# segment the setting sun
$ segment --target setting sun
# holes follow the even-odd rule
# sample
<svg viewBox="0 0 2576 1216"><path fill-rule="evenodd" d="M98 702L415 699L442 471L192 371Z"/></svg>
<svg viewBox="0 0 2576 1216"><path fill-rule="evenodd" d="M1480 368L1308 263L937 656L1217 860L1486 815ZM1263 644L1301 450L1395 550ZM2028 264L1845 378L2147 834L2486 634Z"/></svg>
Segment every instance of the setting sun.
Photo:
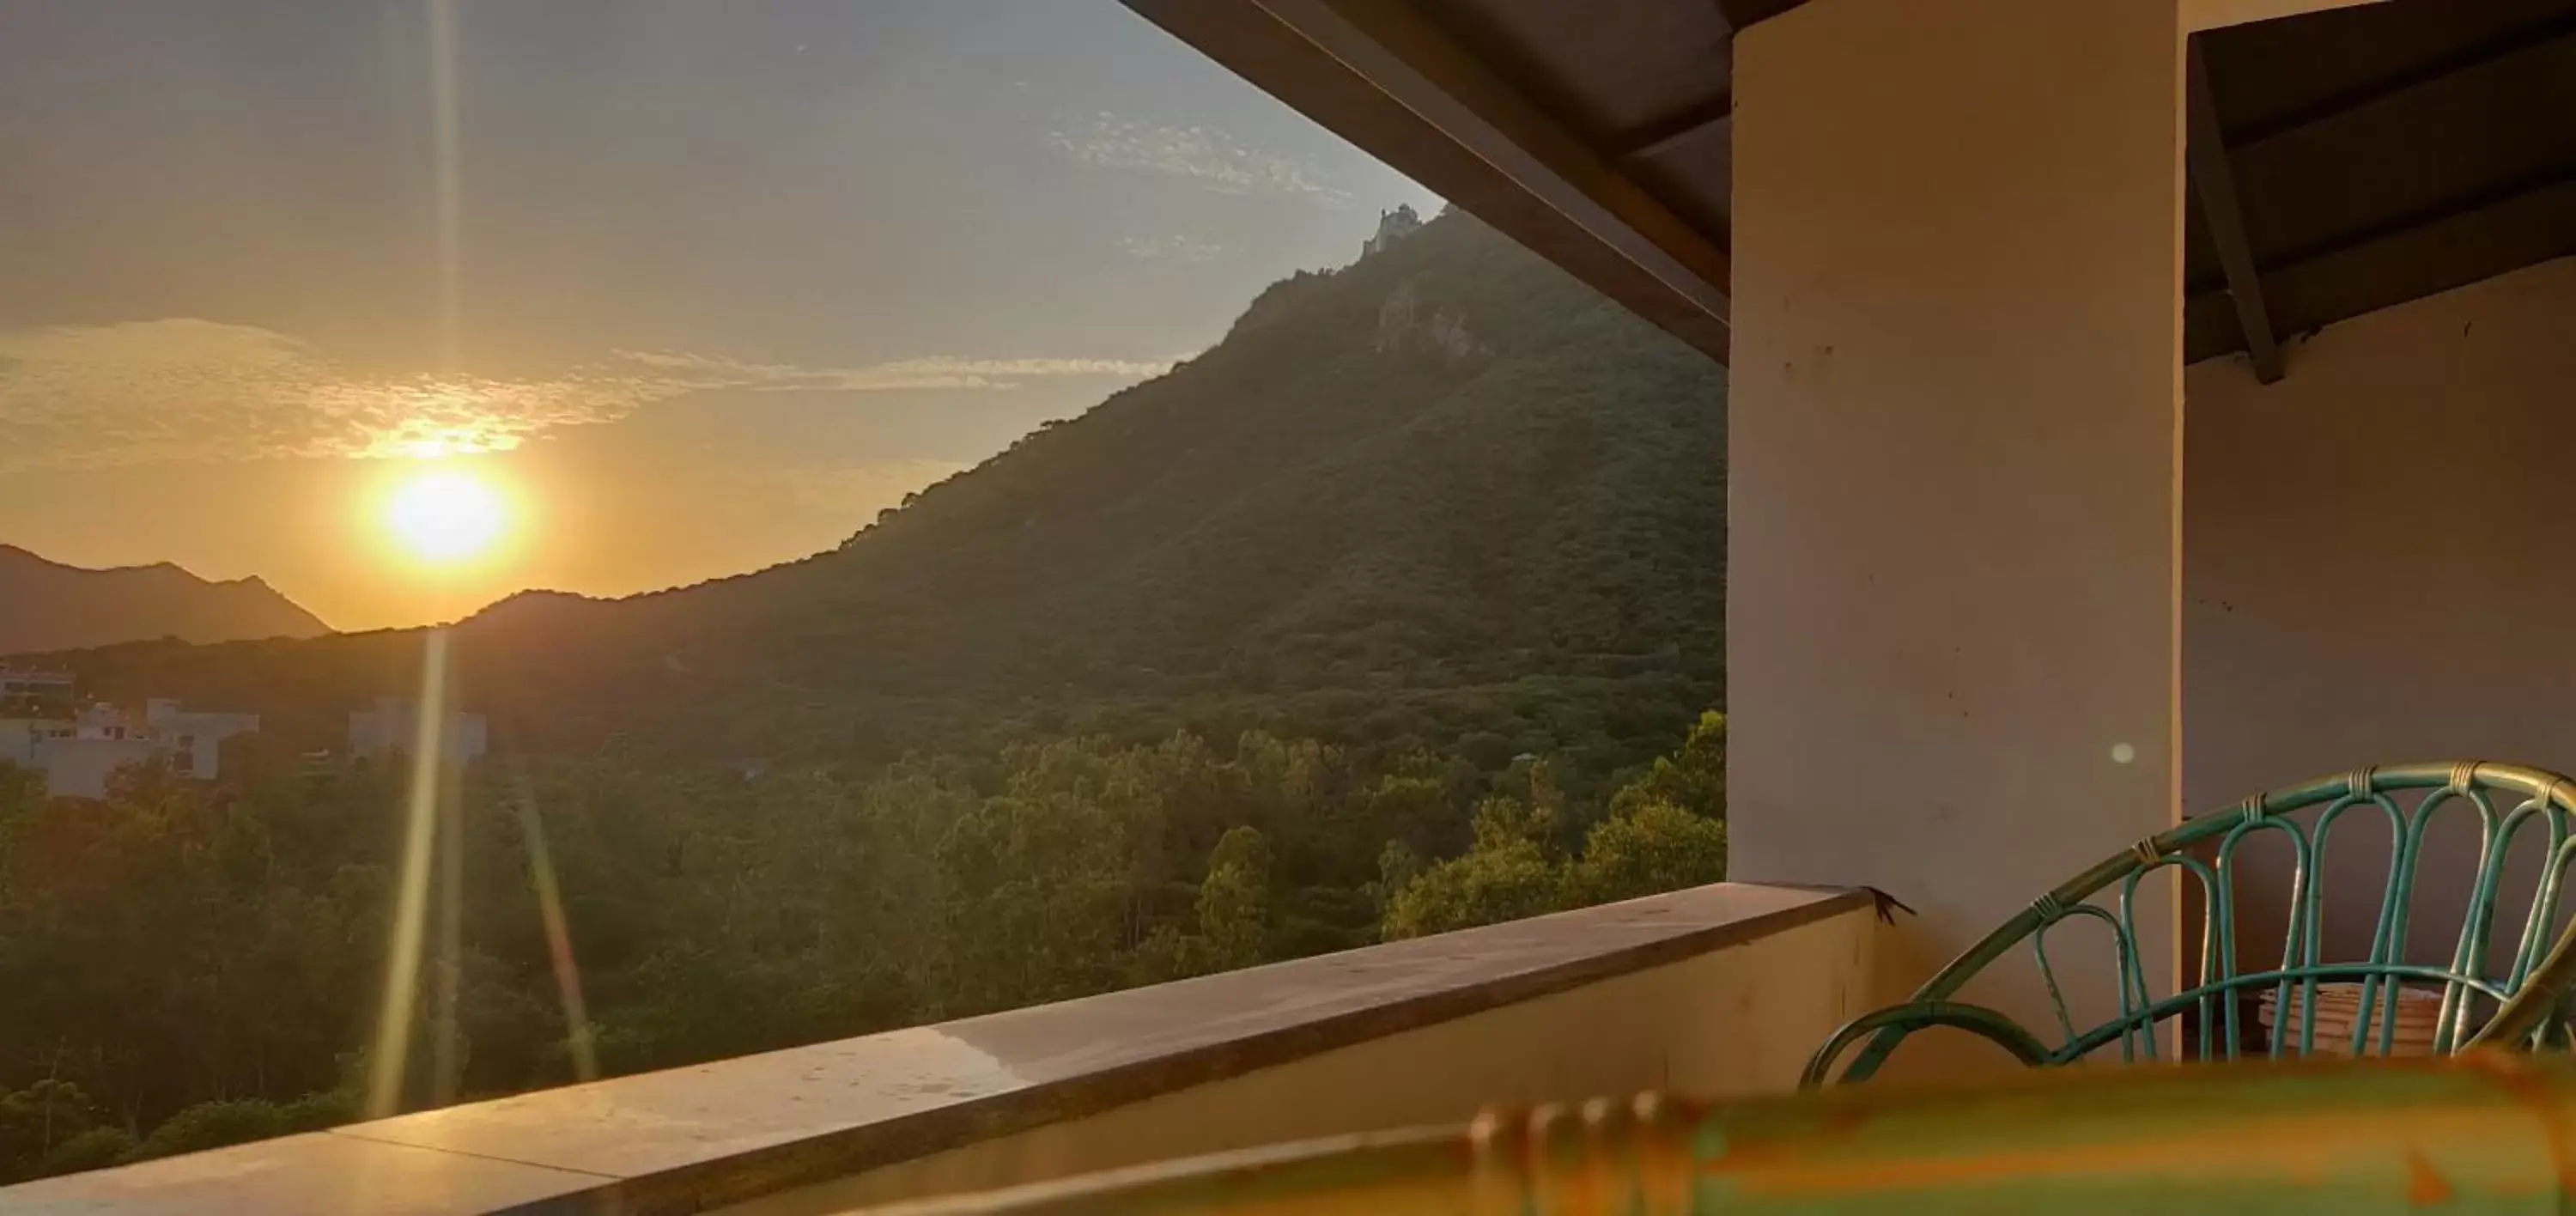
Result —
<svg viewBox="0 0 2576 1216"><path fill-rule="evenodd" d="M452 564L472 560L488 552L509 527L509 511L503 496L489 484L469 474L441 471L424 473L401 484L388 499L383 520L396 541L414 558L431 564Z"/></svg>

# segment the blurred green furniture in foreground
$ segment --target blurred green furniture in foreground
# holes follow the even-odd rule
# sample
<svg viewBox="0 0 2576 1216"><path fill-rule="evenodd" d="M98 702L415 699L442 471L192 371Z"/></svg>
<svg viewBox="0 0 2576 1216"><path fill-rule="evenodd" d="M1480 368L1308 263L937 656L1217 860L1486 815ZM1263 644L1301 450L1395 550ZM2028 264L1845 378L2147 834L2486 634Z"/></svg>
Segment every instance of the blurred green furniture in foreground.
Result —
<svg viewBox="0 0 2576 1216"><path fill-rule="evenodd" d="M2273 1029L2256 1040L2267 1056L2351 1055L2442 1054L2481 1044L2535 1047L2565 1035L2561 1004L2576 975L2576 927L2549 943L2569 859L2576 784L2555 773L2508 764L2463 762L2397 765L2316 779L2256 796L2227 811L2199 816L2095 864L2046 894L1935 974L1908 1002L1862 1015L1836 1033L1810 1060L1802 1083L1810 1087L1836 1078L1836 1061L1857 1046L1838 1080L1866 1080L1908 1034L1938 1025L1980 1034L2030 1065L2061 1065L2117 1043L2123 1060L2155 1059L2157 1025L2190 1011L2183 1042L2201 1060L2237 1059L2248 1041L2243 997L2257 996ZM2330 834L2352 818L2385 824L2390 859L2367 955L2357 960L2323 958L2321 866ZM2446 968L2404 962L2427 827L2445 815L2473 817L2481 836L2467 903ZM2196 879L2203 932L2198 987L2152 1000L2136 934L2137 890L2145 875L2171 867ZM2247 971L2238 960L2236 872L2247 842L2268 834L2284 838L2292 861L2291 891L2280 954ZM2051 929L2072 918L2105 925L2117 976L2118 1013L2079 1030L2048 949ZM1996 1010L1955 999L1964 985L2026 941L2055 1010L2053 1042ZM2495 958L2498 889L2515 842L2528 832L2545 842L2541 871L2507 957Z"/></svg>
<svg viewBox="0 0 2576 1216"><path fill-rule="evenodd" d="M2576 1205L2576 1056L2527 1050L2566 1039L2563 1005L2576 973L2576 925L2554 939L2576 811L2576 782L2547 771L2487 762L2372 768L2280 789L2142 841L2050 891L1935 975L1906 1003L1856 1018L1814 1054L1800 1094L1707 1107L1652 1097L1482 1117L1474 1128L1391 1132L1236 1153L892 1209L918 1216L937 1214L1296 1216L1312 1213L1677 1216L1696 1213L2139 1212L2562 1212ZM2157 1027L2181 1017L2194 1068L2042 1069L1982 1087L1817 1086L1869 1077L1910 1033L1934 1026L1970 1030L2033 1065L2061 1065L2116 1046L2122 1060L2155 1060ZM2320 877L2328 841L2353 817L2385 825L2387 861L2369 947L2358 960L2328 959ZM2136 934L2141 879L2167 867L2196 879L2203 936L2197 986L2164 999L2152 997ZM2464 912L2444 966L2405 961L2428 829L2456 817L2476 830ZM2289 857L2290 890L2279 956L2240 966L2235 881L2249 840L2276 836ZM2117 980L2117 1014L2079 1029L2048 949L2051 929L2072 918L2100 925ZM1995 1010L1955 999L1966 983L2026 942L2056 1015L2053 1043ZM2500 897L2519 840L2522 852L2530 896ZM2249 1023L2280 1024L2249 1051ZM2499 907L2521 919L2499 929Z"/></svg>
<svg viewBox="0 0 2576 1216"><path fill-rule="evenodd" d="M1475 1129L1387 1133L1243 1152L892 1209L914 1216L1008 1213L1019 1216L1302 1216L1326 1213L1486 1216L1679 1216L1703 1213L2188 1213L2559 1212L2576 1198L2565 1164L2576 1142L2576 1059L2480 1050L2452 1057L2037 1071L1982 1088L1840 1087L1705 1109L1650 1098L1480 1119Z"/></svg>

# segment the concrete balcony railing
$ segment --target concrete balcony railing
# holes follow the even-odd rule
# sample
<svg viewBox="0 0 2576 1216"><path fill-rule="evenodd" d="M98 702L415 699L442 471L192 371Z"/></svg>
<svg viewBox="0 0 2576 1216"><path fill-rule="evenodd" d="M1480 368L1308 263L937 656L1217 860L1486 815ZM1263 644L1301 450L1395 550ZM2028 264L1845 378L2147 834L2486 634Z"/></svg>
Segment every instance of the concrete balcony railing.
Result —
<svg viewBox="0 0 2576 1216"><path fill-rule="evenodd" d="M1663 1089L1715 1097L1787 1089L1812 1046L1869 1003L1879 942L1875 905L1868 893L1721 884L1646 899L1016 1011L506 1098L0 1190L0 1209L13 1213L266 1213L721 1212L789 1216L1025 1182L1165 1158L1352 1131L1464 1121L1482 1106Z"/></svg>

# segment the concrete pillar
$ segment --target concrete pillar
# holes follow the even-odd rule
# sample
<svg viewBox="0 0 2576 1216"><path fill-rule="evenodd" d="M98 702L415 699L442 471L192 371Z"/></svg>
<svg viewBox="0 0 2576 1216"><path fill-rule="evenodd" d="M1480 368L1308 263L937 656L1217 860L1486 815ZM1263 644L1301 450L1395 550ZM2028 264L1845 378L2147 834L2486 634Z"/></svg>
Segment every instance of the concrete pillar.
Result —
<svg viewBox="0 0 2576 1216"><path fill-rule="evenodd" d="M1910 984L2058 882L2176 821L2183 87L2179 0L1814 0L1736 40L1728 615L1732 876L1743 880L1875 884L1916 908L1891 954ZM2097 928L2069 925L2057 949L2085 1014L2108 1014L2110 951ZM2046 1031L2055 1024L2024 954L1970 994ZM2174 961L2169 887L2155 885L2142 944L2152 980L2169 986Z"/></svg>

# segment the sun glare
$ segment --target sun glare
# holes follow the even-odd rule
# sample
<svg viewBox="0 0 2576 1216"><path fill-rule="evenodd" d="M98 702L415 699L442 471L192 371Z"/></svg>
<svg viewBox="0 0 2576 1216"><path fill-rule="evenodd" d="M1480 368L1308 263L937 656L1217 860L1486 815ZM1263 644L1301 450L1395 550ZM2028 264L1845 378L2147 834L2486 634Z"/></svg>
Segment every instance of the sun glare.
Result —
<svg viewBox="0 0 2576 1216"><path fill-rule="evenodd" d="M449 471L424 472L398 486L387 501L383 521L397 543L414 558L427 563L444 565L470 561L485 554L501 539L510 522L508 507L501 494L487 483L468 474Z"/></svg>

